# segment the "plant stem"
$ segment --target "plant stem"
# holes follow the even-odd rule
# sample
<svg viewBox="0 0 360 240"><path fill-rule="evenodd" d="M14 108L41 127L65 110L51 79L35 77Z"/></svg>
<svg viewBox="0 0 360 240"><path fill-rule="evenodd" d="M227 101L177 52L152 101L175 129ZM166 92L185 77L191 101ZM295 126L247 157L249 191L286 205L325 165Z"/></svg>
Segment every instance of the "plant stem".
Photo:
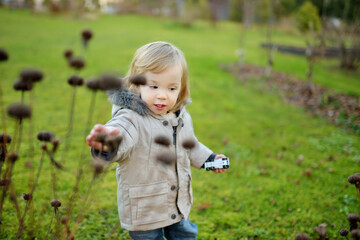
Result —
<svg viewBox="0 0 360 240"><path fill-rule="evenodd" d="M54 208L54 212L52 216L51 221L49 225L47 233L45 237L46 240L50 231L53 219L56 214L56 210Z"/></svg>
<svg viewBox="0 0 360 240"><path fill-rule="evenodd" d="M27 201L26 205L22 218L21 217L17 233L15 239L18 239L20 237L24 227L24 223L23 225L25 217L29 204L30 206L31 200L31 199Z"/></svg>
<svg viewBox="0 0 360 240"><path fill-rule="evenodd" d="M80 159L78 163L78 170L75 184L73 190L72 194L69 199L68 209L67 214L67 218L69 219L71 214L72 208L72 204L75 197L78 192L78 188L80 183L83 171L82 167L83 165L83 161L86 157L86 151L85 144L83 144L82 147L81 155ZM89 108L87 122L85 128L84 135L84 139L85 139L90 130L90 127L95 107L96 99L96 91L94 91L92 95L92 96ZM66 227L68 227L68 223L65 223Z"/></svg>
<svg viewBox="0 0 360 240"><path fill-rule="evenodd" d="M68 130L65 139L65 148L64 152L67 152L69 148L70 144L70 138L72 131L73 119L75 103L76 95L76 87L73 87L73 92L71 105L70 110L70 114L68 126Z"/></svg>
<svg viewBox="0 0 360 240"><path fill-rule="evenodd" d="M68 235L68 239L72 239L77 229L80 222L81 222L84 211L90 191L93 185L94 181L96 178L95 172L94 174L87 190L87 192L85 196L84 201L82 205L82 207L80 211L74 226L69 236Z"/></svg>
<svg viewBox="0 0 360 240"><path fill-rule="evenodd" d="M31 192L32 197L34 192L40 175L43 163L44 157L44 152L43 150L42 154L39 167L38 170L35 181L32 187ZM19 226L17 235L16 236L16 240L19 237L23 229L23 224L27 211L29 205L31 201L30 199L29 201L27 201L26 207L23 214L22 218L21 218Z"/></svg>

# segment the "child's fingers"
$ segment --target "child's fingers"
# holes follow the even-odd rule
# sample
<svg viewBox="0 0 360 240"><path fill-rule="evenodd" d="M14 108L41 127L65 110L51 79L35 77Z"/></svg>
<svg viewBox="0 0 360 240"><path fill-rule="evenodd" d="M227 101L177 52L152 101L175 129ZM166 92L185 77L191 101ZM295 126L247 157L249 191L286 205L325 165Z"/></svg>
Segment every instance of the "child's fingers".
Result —
<svg viewBox="0 0 360 240"><path fill-rule="evenodd" d="M113 129L109 131L109 135L114 136L119 134L120 133L120 129L116 128L114 129Z"/></svg>
<svg viewBox="0 0 360 240"><path fill-rule="evenodd" d="M226 156L222 154L217 154L219 155L216 155L215 159L222 158L226 158Z"/></svg>

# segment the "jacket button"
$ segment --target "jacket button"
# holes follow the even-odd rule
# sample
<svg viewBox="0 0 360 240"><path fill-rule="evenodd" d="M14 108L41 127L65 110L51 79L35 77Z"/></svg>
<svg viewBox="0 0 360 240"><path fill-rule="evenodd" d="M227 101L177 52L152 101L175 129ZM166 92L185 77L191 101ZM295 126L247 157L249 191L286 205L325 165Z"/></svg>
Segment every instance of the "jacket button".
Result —
<svg viewBox="0 0 360 240"><path fill-rule="evenodd" d="M173 191L177 188L175 185L172 185L171 188L172 192Z"/></svg>
<svg viewBox="0 0 360 240"><path fill-rule="evenodd" d="M163 125L166 126L168 125L168 121L166 119L164 122L163 120Z"/></svg>
<svg viewBox="0 0 360 240"><path fill-rule="evenodd" d="M174 214L172 214L171 217L171 219L176 219L176 215Z"/></svg>

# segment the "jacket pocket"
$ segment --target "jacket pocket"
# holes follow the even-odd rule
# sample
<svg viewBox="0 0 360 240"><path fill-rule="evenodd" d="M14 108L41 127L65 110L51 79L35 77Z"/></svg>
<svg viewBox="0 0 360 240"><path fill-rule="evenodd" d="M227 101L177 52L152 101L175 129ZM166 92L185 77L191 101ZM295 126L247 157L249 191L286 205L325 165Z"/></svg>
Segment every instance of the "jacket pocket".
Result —
<svg viewBox="0 0 360 240"><path fill-rule="evenodd" d="M188 184L189 200L191 205L193 204L193 193L191 184L192 180L192 176L190 174L188 175L189 179Z"/></svg>
<svg viewBox="0 0 360 240"><path fill-rule="evenodd" d="M162 221L168 219L168 208L166 207L168 203L168 186L167 182L158 183L149 185L144 185L134 186L129 188L129 195L130 199L131 209L132 225L139 225L153 223Z"/></svg>

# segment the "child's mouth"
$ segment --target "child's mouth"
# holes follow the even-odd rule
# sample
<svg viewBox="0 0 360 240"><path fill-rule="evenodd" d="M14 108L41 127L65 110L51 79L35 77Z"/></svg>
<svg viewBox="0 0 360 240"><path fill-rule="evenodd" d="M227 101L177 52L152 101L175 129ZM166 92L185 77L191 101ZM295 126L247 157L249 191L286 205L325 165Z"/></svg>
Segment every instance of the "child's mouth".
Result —
<svg viewBox="0 0 360 240"><path fill-rule="evenodd" d="M159 104L154 104L155 108L158 110L163 110L166 106L167 105Z"/></svg>

